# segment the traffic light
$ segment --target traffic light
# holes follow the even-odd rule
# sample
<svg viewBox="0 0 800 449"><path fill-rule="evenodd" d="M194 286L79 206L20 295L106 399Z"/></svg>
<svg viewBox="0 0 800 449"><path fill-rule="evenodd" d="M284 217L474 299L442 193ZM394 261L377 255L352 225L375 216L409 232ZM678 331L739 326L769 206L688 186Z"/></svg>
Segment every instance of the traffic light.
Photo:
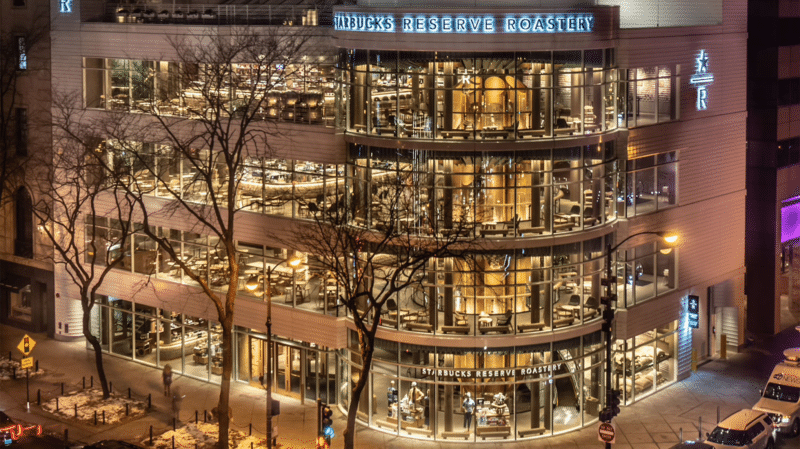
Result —
<svg viewBox="0 0 800 449"><path fill-rule="evenodd" d="M617 296L616 294L612 294L609 296L601 296L600 299L600 304L605 306L607 310L612 307L612 303L617 301Z"/></svg>
<svg viewBox="0 0 800 449"><path fill-rule="evenodd" d="M613 417L612 413L607 407L600 412L599 418L601 422L610 423Z"/></svg>
<svg viewBox="0 0 800 449"><path fill-rule="evenodd" d="M609 406L612 416L616 416L620 413L621 395L621 390L611 390L611 402Z"/></svg>
<svg viewBox="0 0 800 449"><path fill-rule="evenodd" d="M318 400L318 411L319 421L318 437L317 441L324 440L327 446L317 446L320 447L329 447L331 440L335 435L332 427L333 423L332 417L333 413L332 409L328 404Z"/></svg>

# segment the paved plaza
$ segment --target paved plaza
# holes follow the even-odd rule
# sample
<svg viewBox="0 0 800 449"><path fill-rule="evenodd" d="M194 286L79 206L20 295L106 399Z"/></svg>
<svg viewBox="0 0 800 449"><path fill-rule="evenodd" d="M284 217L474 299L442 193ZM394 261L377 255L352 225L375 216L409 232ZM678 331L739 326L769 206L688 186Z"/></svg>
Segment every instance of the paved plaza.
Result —
<svg viewBox="0 0 800 449"><path fill-rule="evenodd" d="M668 448L679 441L681 433L684 439L697 439L700 417L703 433L710 431L717 419L717 409L722 418L742 408L750 408L756 401L773 366L781 360L783 349L800 345L800 334L792 328L773 338L758 342L738 354L733 354L726 360L713 359L702 364L692 376L630 406L622 408L621 414L615 421L618 433L615 449L653 449ZM115 390L131 388L134 394L142 397L152 393L154 411L142 418L117 425L96 426L58 420L35 405L37 388L46 396L57 394L61 384L78 386L95 373L93 353L85 348L85 342L63 343L48 338L43 334L29 334L38 342L32 354L46 373L30 380L31 408L26 411L26 388L25 379L0 381L0 408L15 419L39 423L49 430L61 434L67 429L71 440L91 442L112 438L140 442L147 439L151 424L157 434L169 429L171 416L170 403L163 393L160 370L112 356L105 356L107 375ZM282 448L314 448L315 405L309 401L302 405L297 399L277 396L281 401L281 414L279 418L279 442ZM234 382L230 399L234 407L234 428L248 433L251 422L253 434L263 434L265 429L264 391L248 385ZM597 439L597 425L550 438L526 442L496 441L479 443L481 448L570 448L603 447ZM218 386L177 375L173 384L185 394L180 420L186 422L194 419L194 411L211 410L217 403ZM389 448L413 447L417 449L463 447L464 443L432 442L406 439L361 427L357 431L357 447L370 448L378 447ZM16 347L25 332L15 328L0 325L0 354L19 356ZM342 448L345 418L336 410L334 448ZM779 439L777 448L799 447L800 439Z"/></svg>

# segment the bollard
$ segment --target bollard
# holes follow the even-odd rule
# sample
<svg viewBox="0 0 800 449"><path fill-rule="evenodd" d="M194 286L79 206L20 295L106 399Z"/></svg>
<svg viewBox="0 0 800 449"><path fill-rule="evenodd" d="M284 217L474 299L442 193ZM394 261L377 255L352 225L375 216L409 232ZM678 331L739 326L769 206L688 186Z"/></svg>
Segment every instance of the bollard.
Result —
<svg viewBox="0 0 800 449"><path fill-rule="evenodd" d="M75 418L78 418L77 404L74 404L74 414Z"/></svg>
<svg viewBox="0 0 800 449"><path fill-rule="evenodd" d="M109 393L112 393L113 389L113 383L111 382L109 382Z"/></svg>
<svg viewBox="0 0 800 449"><path fill-rule="evenodd" d="M65 383L61 382L61 395L64 395L64 384Z"/></svg>
<svg viewBox="0 0 800 449"><path fill-rule="evenodd" d="M195 423L197 424L199 422L198 419L199 413L196 409L195 412Z"/></svg>
<svg viewBox="0 0 800 449"><path fill-rule="evenodd" d="M90 388L93 388L93 376L94 375L90 376Z"/></svg>
<svg viewBox="0 0 800 449"><path fill-rule="evenodd" d="M102 417L103 425L107 424L106 423L105 415L105 411L104 409L102 413Z"/></svg>
<svg viewBox="0 0 800 449"><path fill-rule="evenodd" d="M720 408L718 405L716 410L717 416L717 424L719 424L720 418Z"/></svg>
<svg viewBox="0 0 800 449"><path fill-rule="evenodd" d="M683 427L679 428L679 436L680 442L683 442L683 433L682 428Z"/></svg>
<svg viewBox="0 0 800 449"><path fill-rule="evenodd" d="M696 372L698 368L698 360L697 351L694 349L692 349L691 356L691 368L692 372Z"/></svg>
<svg viewBox="0 0 800 449"><path fill-rule="evenodd" d="M97 410L95 410L94 413L94 425L97 425Z"/></svg>
<svg viewBox="0 0 800 449"><path fill-rule="evenodd" d="M152 446L153 444L153 427L154 426L150 425L149 440L149 445Z"/></svg>
<svg viewBox="0 0 800 449"><path fill-rule="evenodd" d="M39 367L39 360L36 360L35 363L35 371L37 371L38 373Z"/></svg>
<svg viewBox="0 0 800 449"><path fill-rule="evenodd" d="M37 405L41 406L41 393L40 389L37 389Z"/></svg>
<svg viewBox="0 0 800 449"><path fill-rule="evenodd" d="M254 449L253 442L251 442L251 448L249 449Z"/></svg>
<svg viewBox="0 0 800 449"><path fill-rule="evenodd" d="M148 394L148 409L152 408L151 407L151 394Z"/></svg>
<svg viewBox="0 0 800 449"><path fill-rule="evenodd" d="M720 337L720 359L725 360L727 359L727 335L725 334L721 334Z"/></svg>
<svg viewBox="0 0 800 449"><path fill-rule="evenodd" d="M124 405L126 406L125 408L126 412L125 410L125 415L126 417L129 416L129 404L127 403Z"/></svg>
<svg viewBox="0 0 800 449"><path fill-rule="evenodd" d="M85 376L83 376L82 381L82 389L83 389L87 388L85 386Z"/></svg>
<svg viewBox="0 0 800 449"><path fill-rule="evenodd" d="M172 439L172 449L175 449L175 438L173 434Z"/></svg>
<svg viewBox="0 0 800 449"><path fill-rule="evenodd" d="M128 399L131 399L131 389L129 386L128 391Z"/></svg>
<svg viewBox="0 0 800 449"><path fill-rule="evenodd" d="M204 410L204 423L207 423L207 410Z"/></svg>
<svg viewBox="0 0 800 449"><path fill-rule="evenodd" d="M176 419L173 417L172 419L173 431L177 430L176 429Z"/></svg>
<svg viewBox="0 0 800 449"><path fill-rule="evenodd" d="M59 411L59 399L60 398L56 397L56 411Z"/></svg>
<svg viewBox="0 0 800 449"><path fill-rule="evenodd" d="M8 358L10 362L12 358L12 353L10 350L9 353Z"/></svg>
<svg viewBox="0 0 800 449"><path fill-rule="evenodd" d="M249 423L249 431L248 436L252 436L252 423Z"/></svg>
<svg viewBox="0 0 800 449"><path fill-rule="evenodd" d="M699 417L698 434L698 438L700 439L704 438L702 436L702 416Z"/></svg>

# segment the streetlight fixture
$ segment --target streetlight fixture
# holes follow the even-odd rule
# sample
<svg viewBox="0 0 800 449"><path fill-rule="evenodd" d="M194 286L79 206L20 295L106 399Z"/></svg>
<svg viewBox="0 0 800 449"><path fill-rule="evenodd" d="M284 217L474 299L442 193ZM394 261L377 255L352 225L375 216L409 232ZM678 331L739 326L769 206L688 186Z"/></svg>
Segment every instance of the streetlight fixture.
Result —
<svg viewBox="0 0 800 449"><path fill-rule="evenodd" d="M678 242L678 235L657 231L644 231L630 235L615 245L607 242L605 255L606 261L606 275L602 282L606 289L605 296L601 298L601 304L605 305L603 316L604 322L602 328L606 335L606 405L600 416L600 421L610 423L613 417L619 413L618 409L614 410L618 404L613 403L619 398L619 393L613 389L611 385L612 359L611 355L612 333L612 327L615 315L616 289L616 274L612 272L612 254L627 241L637 236L650 234L659 236L669 246L660 251L664 254L668 254L670 249ZM611 449L611 443L605 443L606 449Z"/></svg>
<svg viewBox="0 0 800 449"><path fill-rule="evenodd" d="M267 340L267 351L266 358L269 373L265 372L266 382L266 430L267 448L273 449L272 426L272 367L271 348L272 350L271 313L272 298L271 289L271 276L273 271L284 262L288 263L294 270L303 260L298 257L294 257L289 259L285 259L272 266L265 266L265 275L253 274L247 281L245 285L248 291L253 292L256 290L259 284L259 277L264 283L264 294L267 304L267 316L266 320Z"/></svg>

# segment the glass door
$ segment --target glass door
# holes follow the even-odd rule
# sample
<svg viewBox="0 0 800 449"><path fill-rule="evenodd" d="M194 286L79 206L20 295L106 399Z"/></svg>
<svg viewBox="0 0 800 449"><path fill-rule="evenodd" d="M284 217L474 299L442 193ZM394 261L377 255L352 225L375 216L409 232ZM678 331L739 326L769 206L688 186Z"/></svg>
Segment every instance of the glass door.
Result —
<svg viewBox="0 0 800 449"><path fill-rule="evenodd" d="M297 398L302 400L303 383L304 379L302 375L304 368L305 351L298 348L277 344L275 356L277 366L276 371L277 376L275 384L275 391L284 395Z"/></svg>

